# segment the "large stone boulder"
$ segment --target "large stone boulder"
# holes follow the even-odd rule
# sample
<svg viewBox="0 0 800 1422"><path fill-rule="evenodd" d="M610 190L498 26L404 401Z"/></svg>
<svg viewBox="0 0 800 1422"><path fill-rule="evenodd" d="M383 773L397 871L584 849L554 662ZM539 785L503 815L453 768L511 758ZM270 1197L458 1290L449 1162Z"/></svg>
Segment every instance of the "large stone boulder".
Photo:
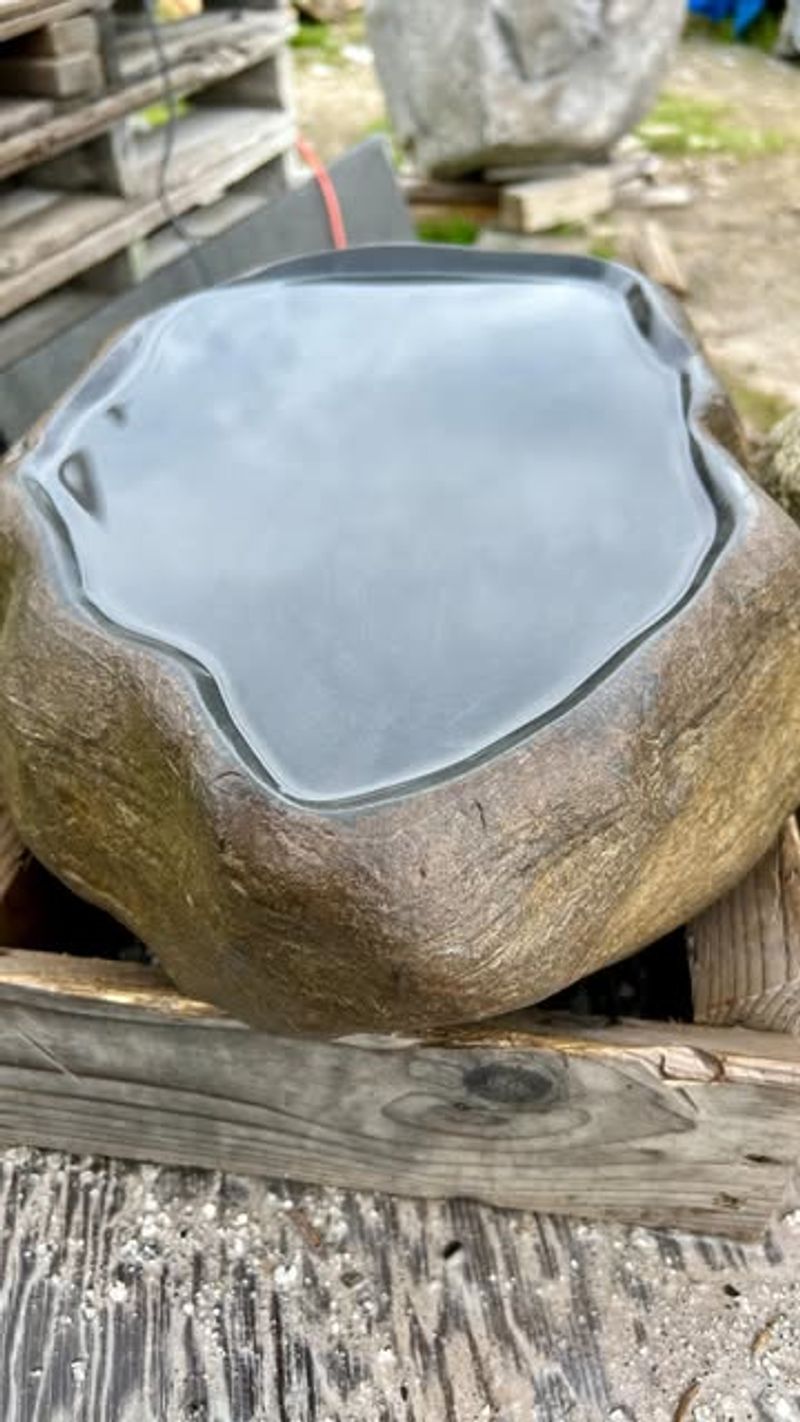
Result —
<svg viewBox="0 0 800 1422"><path fill-rule="evenodd" d="M394 129L420 169L445 176L501 165L594 158L602 155L649 110L685 19L685 0L500 0L450 0L444 5L425 0L367 0L369 33Z"/></svg>
<svg viewBox="0 0 800 1422"><path fill-rule="evenodd" d="M0 480L0 788L25 843L67 883L129 924L186 992L276 1030L415 1029L480 1018L538 1000L685 922L760 859L800 795L800 532L722 448L730 429L717 387L657 292L631 271L598 262L409 248L355 250L275 267L263 280L195 295L143 320L122 335L10 462Z"/></svg>
<svg viewBox="0 0 800 1422"><path fill-rule="evenodd" d="M776 52L783 58L800 59L800 0L787 0L786 7L776 45Z"/></svg>

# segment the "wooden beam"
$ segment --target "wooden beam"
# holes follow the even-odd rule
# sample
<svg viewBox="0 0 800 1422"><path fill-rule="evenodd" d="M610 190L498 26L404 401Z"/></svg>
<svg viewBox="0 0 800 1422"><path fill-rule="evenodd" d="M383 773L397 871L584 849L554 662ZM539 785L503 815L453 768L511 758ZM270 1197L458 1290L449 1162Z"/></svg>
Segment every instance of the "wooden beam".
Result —
<svg viewBox="0 0 800 1422"><path fill-rule="evenodd" d="M0 235L0 272L7 274L0 281L0 316L5 316L95 266L168 220L162 200L148 181L148 194L137 201L78 193L54 195L54 205L38 219ZM218 128L218 140L203 151L192 148L169 191L170 210L177 215L200 203L215 201L232 184L292 145L295 127L285 114L241 109L214 113Z"/></svg>
<svg viewBox="0 0 800 1422"><path fill-rule="evenodd" d="M8 815L0 809L0 905L6 897L27 855L26 851Z"/></svg>
<svg viewBox="0 0 800 1422"><path fill-rule="evenodd" d="M26 55L47 58L57 58L89 51L99 51L98 23L92 14L78 13L68 17L54 18L28 35L20 45L20 53L23 49Z"/></svg>
<svg viewBox="0 0 800 1422"><path fill-rule="evenodd" d="M500 199L500 189L499 185L477 180L450 181L432 179L415 175L399 174L397 183L410 205L434 209L471 207L496 212Z"/></svg>
<svg viewBox="0 0 800 1422"><path fill-rule="evenodd" d="M800 832L794 816L787 823L777 843L738 886L696 919L690 930L690 955L696 1020L707 1023L734 1024L800 1036Z"/></svg>
<svg viewBox="0 0 800 1422"><path fill-rule="evenodd" d="M539 177L504 187L500 201L500 222L503 227L523 234L547 231L564 223L583 222L608 211L613 205L612 169L608 166L582 166L557 174Z"/></svg>
<svg viewBox="0 0 800 1422"><path fill-rule="evenodd" d="M678 296L688 295L689 284L676 255L667 231L661 223L655 220L647 220L640 224L633 235L630 256L631 263L651 279Z"/></svg>
<svg viewBox="0 0 800 1422"><path fill-rule="evenodd" d="M13 99L0 97L0 142L4 142L18 134L23 134L47 121L53 114L55 105L52 101L37 99Z"/></svg>
<svg viewBox="0 0 800 1422"><path fill-rule="evenodd" d="M426 1197L465 1196L495 1204L747 1236L761 1231L782 1197L800 1149L800 1044L768 1034L643 1023L608 1028L599 1022L524 1015L429 1041L368 1037L340 1042L282 1038L254 1031L180 996L152 968L11 952L0 957L0 1141L284 1177Z"/></svg>
<svg viewBox="0 0 800 1422"><path fill-rule="evenodd" d="M163 79L155 73L66 113L57 113L36 126L30 126L10 136L0 149L0 178L8 176L96 136L118 120L163 98ZM228 21L201 56L177 64L170 70L174 92L184 95L227 78L278 52L295 29L294 22L283 15L273 16L258 13L238 22Z"/></svg>
<svg viewBox="0 0 800 1422"><path fill-rule="evenodd" d="M65 98L98 93L103 85L102 66L97 52L87 51L81 53L64 55L56 58L20 57L0 58L0 89L8 94L58 98Z"/></svg>
<svg viewBox="0 0 800 1422"><path fill-rule="evenodd" d="M75 16L84 17L86 11L94 8L85 0L55 0L55 3L45 4L8 12L5 7L0 7L0 41L6 41L16 37L62 23L70 17ZM50 49L49 53L60 52Z"/></svg>

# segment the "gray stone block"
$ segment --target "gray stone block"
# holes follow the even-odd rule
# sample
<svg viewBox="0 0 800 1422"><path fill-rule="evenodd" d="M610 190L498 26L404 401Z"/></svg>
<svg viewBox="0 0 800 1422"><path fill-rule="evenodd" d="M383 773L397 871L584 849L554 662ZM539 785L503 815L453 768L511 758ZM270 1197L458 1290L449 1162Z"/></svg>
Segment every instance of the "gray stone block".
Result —
<svg viewBox="0 0 800 1422"><path fill-rule="evenodd" d="M651 104L681 30L685 9L684 0L501 0L453 0L447 5L432 5L429 0L368 0L366 20L394 128L421 170L454 176L494 164L593 158L603 154L642 117Z"/></svg>

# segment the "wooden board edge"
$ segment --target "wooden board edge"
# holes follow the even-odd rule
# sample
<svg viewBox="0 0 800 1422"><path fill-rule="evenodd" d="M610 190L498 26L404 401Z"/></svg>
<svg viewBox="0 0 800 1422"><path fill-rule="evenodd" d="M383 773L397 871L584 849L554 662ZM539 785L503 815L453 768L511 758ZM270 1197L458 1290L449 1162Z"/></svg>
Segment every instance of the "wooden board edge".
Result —
<svg viewBox="0 0 800 1422"><path fill-rule="evenodd" d="M696 918L688 927L689 960L696 1021L721 1026L745 1026L756 1030L786 1033L800 1037L800 827L794 814L786 822L776 842L743 880Z"/></svg>
<svg viewBox="0 0 800 1422"><path fill-rule="evenodd" d="M603 1019L549 1014L532 1009L484 1023L419 1034L367 1034L336 1039L337 1046L353 1049L401 1051L413 1048L486 1049L519 1053L556 1052L566 1057L617 1060L629 1058L648 1062L665 1082L743 1083L749 1081L767 1085L800 1085L800 1040L785 1034L627 1019L611 1025ZM4 948L0 952L0 1013L4 1004L47 1006L55 1010L98 1017L137 1018L225 1031L250 1032L254 1030L208 1004L184 996L158 968L142 964Z"/></svg>
<svg viewBox="0 0 800 1422"><path fill-rule="evenodd" d="M106 261L131 243L162 227L166 216L163 197L159 194L126 200L90 194L85 199L113 210L71 243L32 263L27 261L11 274L0 278L0 317L11 316L27 305ZM170 209L174 215L183 215L194 207L216 199L231 186L256 172L268 162L292 149L296 134L295 123L289 115L276 111L269 127L260 133L256 128L253 143L242 144L223 162L218 161L181 179L168 189Z"/></svg>
<svg viewBox="0 0 800 1422"><path fill-rule="evenodd" d="M109 1009L117 1009L125 1015L153 1015L166 1020L202 1020L215 1024L239 1025L209 1004L185 997L158 967L135 962L77 957L68 953L43 952L0 947L0 1004L27 1001L77 1012L82 1010L101 1016Z"/></svg>
<svg viewBox="0 0 800 1422"><path fill-rule="evenodd" d="M5 178L84 143L108 130L114 123L163 98L163 79L158 72L64 111L57 111L43 121L9 137L0 146L0 178ZM187 96L231 78L280 53L296 30L296 21L281 13L274 21L260 25L264 32L258 45L251 36L249 54L243 45L216 45L211 53L180 62L169 71L174 92L180 96ZM259 16L266 19L270 13L258 11Z"/></svg>

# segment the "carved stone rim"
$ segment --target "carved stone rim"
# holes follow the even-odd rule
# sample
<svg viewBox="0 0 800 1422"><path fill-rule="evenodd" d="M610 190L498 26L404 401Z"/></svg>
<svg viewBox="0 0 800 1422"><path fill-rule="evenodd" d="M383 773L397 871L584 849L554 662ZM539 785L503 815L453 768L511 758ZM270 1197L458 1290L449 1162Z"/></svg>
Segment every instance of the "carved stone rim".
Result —
<svg viewBox="0 0 800 1422"><path fill-rule="evenodd" d="M239 286L253 280L290 280L294 282L395 280L467 283L477 280L503 283L571 277L603 286L621 294L644 341L678 380L692 462L716 517L715 535L689 586L674 604L628 641L558 703L470 755L441 768L369 792L328 799L299 797L284 789L236 725L213 673L198 659L162 639L129 629L104 613L85 591L78 557L69 530L41 482L22 469L19 476L48 529L54 533L59 570L73 606L120 640L154 652L187 672L197 697L244 768L280 802L324 816L401 800L414 793L458 779L497 756L514 749L579 705L660 630L676 620L698 593L731 538L737 523L736 501L732 496L732 483L740 474L729 453L708 433L702 421L719 387L670 312L664 294L639 274L619 264L586 257L484 252L466 248L437 250L407 243L351 249L280 262L234 284ZM70 389L47 420L51 432L60 428L59 416L71 397ZM38 439L39 425L24 441L24 454L43 451ZM102 351L79 381L90 379L105 357Z"/></svg>

